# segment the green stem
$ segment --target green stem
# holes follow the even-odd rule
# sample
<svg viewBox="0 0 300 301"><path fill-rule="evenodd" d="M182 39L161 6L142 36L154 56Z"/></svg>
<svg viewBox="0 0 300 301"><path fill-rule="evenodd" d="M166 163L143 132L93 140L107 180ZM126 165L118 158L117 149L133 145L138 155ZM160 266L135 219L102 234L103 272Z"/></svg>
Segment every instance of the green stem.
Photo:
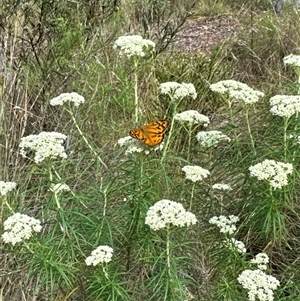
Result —
<svg viewBox="0 0 300 301"><path fill-rule="evenodd" d="M187 155L187 159L189 162L190 152L191 141L192 127L192 123L190 123L189 126L188 137L189 135L188 142L188 148Z"/></svg>
<svg viewBox="0 0 300 301"><path fill-rule="evenodd" d="M193 196L194 196L195 183L194 182L192 188L191 192L191 196L189 210L192 211Z"/></svg>
<svg viewBox="0 0 300 301"><path fill-rule="evenodd" d="M102 188L102 177L101 179L101 190L104 196L103 214L101 215L103 216L101 224L100 230L99 232L101 236L102 232L103 228L106 215L107 201L107 189L106 187L103 191Z"/></svg>
<svg viewBox="0 0 300 301"><path fill-rule="evenodd" d="M102 265L102 270L105 276L105 278L109 280L108 274L103 264Z"/></svg>
<svg viewBox="0 0 300 301"><path fill-rule="evenodd" d="M300 92L300 85L299 87L300 83L300 68L297 67L296 71L297 75L297 79L298 89L297 93L299 96Z"/></svg>
<svg viewBox="0 0 300 301"><path fill-rule="evenodd" d="M247 106L246 109L246 118L248 131L250 138L253 151L253 152L256 158L257 153L256 152L254 140L252 135L250 123L249 118L249 106Z"/></svg>
<svg viewBox="0 0 300 301"><path fill-rule="evenodd" d="M162 164L164 160L167 152L171 137L173 131L174 123L174 118L172 118L170 128L166 142L164 145L162 159L161 157L161 162Z"/></svg>
<svg viewBox="0 0 300 301"><path fill-rule="evenodd" d="M232 128L233 126L233 130L235 139L235 144L236 144L239 156L241 156L241 154L238 141L239 141L234 121L234 117L232 107L232 101L229 99L225 99L226 102L228 106L229 110L230 117Z"/></svg>
<svg viewBox="0 0 300 301"><path fill-rule="evenodd" d="M58 209L61 209L61 206L59 201L57 192L54 190L53 189L54 196L56 203ZM51 169L52 169L52 166L49 165L48 168L49 177L50 183L53 183L53 177Z"/></svg>
<svg viewBox="0 0 300 301"><path fill-rule="evenodd" d="M81 137L92 152L98 159L103 166L107 169L108 168L106 164L105 164L97 153L94 149L90 144L84 135L79 126L72 111L71 110L67 110L70 114L75 126L77 129Z"/></svg>
<svg viewBox="0 0 300 301"><path fill-rule="evenodd" d="M13 215L14 214L16 213L14 211L9 204L6 199L6 196L4 200L4 201L7 206ZM3 210L4 209L1 209L1 214ZM1 216L3 216L2 213Z"/></svg>
<svg viewBox="0 0 300 301"><path fill-rule="evenodd" d="M134 116L135 120L134 120L136 125L138 124L139 120L138 115L139 117L139 107L138 90L138 76L137 72L138 62L137 58L134 62L134 70L135 68L134 75L134 103L135 111Z"/></svg>
<svg viewBox="0 0 300 301"><path fill-rule="evenodd" d="M284 117L284 134L283 132L284 136L284 160L286 163L287 157L287 133L288 121L288 117Z"/></svg>
<svg viewBox="0 0 300 301"><path fill-rule="evenodd" d="M171 268L170 251L170 225L167 225L167 229L166 246L167 262L167 266L169 279L171 278Z"/></svg>

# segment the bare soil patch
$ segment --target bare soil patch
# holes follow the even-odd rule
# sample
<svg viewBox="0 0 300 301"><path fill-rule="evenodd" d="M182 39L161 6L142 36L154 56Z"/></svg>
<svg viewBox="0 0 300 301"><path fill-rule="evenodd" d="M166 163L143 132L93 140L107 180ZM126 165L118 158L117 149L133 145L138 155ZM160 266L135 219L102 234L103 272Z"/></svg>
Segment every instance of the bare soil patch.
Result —
<svg viewBox="0 0 300 301"><path fill-rule="evenodd" d="M179 34L175 42L176 47L186 52L199 52L208 55L210 54L214 46L215 46L224 40L228 38L236 36L236 30L238 26L238 20L232 16L228 15L224 16L214 17L209 17L204 19L190 20Z"/></svg>

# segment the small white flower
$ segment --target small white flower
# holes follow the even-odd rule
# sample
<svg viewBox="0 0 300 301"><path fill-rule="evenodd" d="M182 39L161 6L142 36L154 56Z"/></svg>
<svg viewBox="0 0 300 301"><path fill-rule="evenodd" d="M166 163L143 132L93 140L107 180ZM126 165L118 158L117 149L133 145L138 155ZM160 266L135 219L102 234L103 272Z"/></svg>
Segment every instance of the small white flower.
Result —
<svg viewBox="0 0 300 301"><path fill-rule="evenodd" d="M5 232L1 235L5 243L10 243L14 246L17 242L21 242L24 239L28 239L32 236L32 232L40 232L42 228L40 224L40 220L30 217L27 215L19 213L15 213L15 214L9 217L4 223L4 228Z"/></svg>
<svg viewBox="0 0 300 301"><path fill-rule="evenodd" d="M5 195L10 191L11 191L16 188L16 183L14 182L8 182L0 181L0 195L4 196Z"/></svg>
<svg viewBox="0 0 300 301"><path fill-rule="evenodd" d="M185 210L183 206L180 203L164 199L159 201L149 208L147 212L145 223L151 227L154 231L165 228L166 226L171 225L182 227L191 225L196 224L197 220L194 214Z"/></svg>
<svg viewBox="0 0 300 301"><path fill-rule="evenodd" d="M225 141L230 142L231 140L228 136L224 134L220 131L214 130L210 131L201 131L196 134L196 139L200 142L201 146L206 147L211 147L216 145L221 141Z"/></svg>
<svg viewBox="0 0 300 301"><path fill-rule="evenodd" d="M224 80L210 85L210 89L215 92L217 92L221 94L227 94L231 99L240 100L244 102L246 104L251 104L256 103L259 99L259 98L264 96L264 93L260 91L252 89L247 85L243 83L233 80Z"/></svg>
<svg viewBox="0 0 300 301"><path fill-rule="evenodd" d="M266 159L262 162L250 167L249 166L250 176L254 176L258 178L258 180L267 180L272 187L276 189L287 185L288 183L287 175L292 173L293 172L293 168L292 164L288 163L278 162L271 160Z"/></svg>
<svg viewBox="0 0 300 301"><path fill-rule="evenodd" d="M300 55L297 55L291 54L283 58L283 61L285 65L289 65L297 67L300 67Z"/></svg>
<svg viewBox="0 0 300 301"><path fill-rule="evenodd" d="M63 93L56 97L50 100L50 105L54 106L63 105L64 103L69 101L70 102L74 103L74 106L77 107L81 104L85 102L85 101L84 97L75 92L70 92L72 93Z"/></svg>
<svg viewBox="0 0 300 301"><path fill-rule="evenodd" d="M203 179L208 177L210 174L211 173L207 170L201 167L197 166L185 166L181 169L186 173L186 178L194 182L203 180Z"/></svg>
<svg viewBox="0 0 300 301"><path fill-rule="evenodd" d="M161 84L160 83L159 89L161 94L165 94L170 96L171 100L180 100L184 98L189 96L193 98L191 99L196 99L197 95L194 85L191 83L180 83L182 84L175 82L166 82Z"/></svg>
<svg viewBox="0 0 300 301"><path fill-rule="evenodd" d="M145 50L152 51L152 53L155 49L155 43L150 40L144 39L141 36L137 35L130 35L126 36L122 36L118 38L115 42L113 46L113 49L118 49L120 55L124 55L128 57L129 58L133 56L142 57L144 57L146 54Z"/></svg>
<svg viewBox="0 0 300 301"><path fill-rule="evenodd" d="M212 184L212 189L215 190L231 191L232 189L232 187L230 185L221 183L217 183L213 185Z"/></svg>
<svg viewBox="0 0 300 301"><path fill-rule="evenodd" d="M261 301L274 301L274 294L273 290L275 290L281 283L274 277L270 275L265 274L262 270L244 270L237 278L238 282L244 287L242 288L249 290L248 297L250 301L255 301L257 297Z"/></svg>
<svg viewBox="0 0 300 301"><path fill-rule="evenodd" d="M224 241L225 246L230 249L234 251L236 250L237 252L242 254L246 253L246 249L244 243L241 241L234 239L236 238L232 238Z"/></svg>
<svg viewBox="0 0 300 301"><path fill-rule="evenodd" d="M258 253L255 257L254 259L250 260L251 263L256 264L257 264L257 267L261 270L266 270L267 268L266 264L269 262L269 258L267 254L263 253Z"/></svg>
<svg viewBox="0 0 300 301"><path fill-rule="evenodd" d="M106 245L100 245L102 246L98 246L95 250L92 251L90 256L88 256L85 260L87 266L91 265L95 266L100 263L107 263L111 261L113 254L113 249L110 247Z"/></svg>
<svg viewBox="0 0 300 301"><path fill-rule="evenodd" d="M206 127L209 123L210 121L208 117L202 114L195 110L188 110L181 113L177 113L174 117L174 119L179 121L182 122L188 122L190 125L201 124Z"/></svg>
<svg viewBox="0 0 300 301"><path fill-rule="evenodd" d="M270 103L271 107L270 111L272 114L277 116L290 118L293 115L300 112L300 95L277 95L270 98Z"/></svg>
<svg viewBox="0 0 300 301"><path fill-rule="evenodd" d="M235 225L239 220L239 218L237 216L231 215L227 218L226 216L222 215L218 216L218 217L216 216L212 217L209 221L210 224L214 224L215 225L219 228L221 233L227 233L231 235L232 234L236 231L236 225Z"/></svg>
<svg viewBox="0 0 300 301"><path fill-rule="evenodd" d="M63 134L55 132L42 132L37 135L30 135L22 138L19 146L21 150L20 152L23 157L26 157L27 153L31 151L35 152L34 161L37 163L43 162L42 161L47 158L55 158L59 157L63 159L68 158L62 145L67 136Z"/></svg>
<svg viewBox="0 0 300 301"><path fill-rule="evenodd" d="M56 194L63 191L70 191L70 190L69 186L63 183L59 183L57 184L51 184L50 190L53 192L57 193Z"/></svg>

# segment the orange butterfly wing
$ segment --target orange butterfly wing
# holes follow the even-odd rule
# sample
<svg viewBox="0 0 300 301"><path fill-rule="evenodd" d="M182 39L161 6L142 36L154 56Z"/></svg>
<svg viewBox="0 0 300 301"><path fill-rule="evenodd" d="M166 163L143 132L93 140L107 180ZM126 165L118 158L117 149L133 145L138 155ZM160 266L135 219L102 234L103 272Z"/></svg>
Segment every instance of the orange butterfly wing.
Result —
<svg viewBox="0 0 300 301"><path fill-rule="evenodd" d="M148 124L147 124L138 128L133 129L129 132L130 136L139 140L142 141L149 146L155 146L159 144L163 141L164 137L164 133L168 127L169 125L169 121L167 120L159 120L152 123Z"/></svg>

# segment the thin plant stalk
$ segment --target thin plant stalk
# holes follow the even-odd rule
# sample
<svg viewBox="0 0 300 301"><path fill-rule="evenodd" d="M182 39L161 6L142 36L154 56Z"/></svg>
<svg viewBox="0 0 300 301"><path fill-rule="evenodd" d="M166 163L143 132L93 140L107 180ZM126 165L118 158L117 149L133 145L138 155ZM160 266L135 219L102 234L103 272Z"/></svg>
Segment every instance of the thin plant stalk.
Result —
<svg viewBox="0 0 300 301"><path fill-rule="evenodd" d="M60 211L61 207L58 197L57 193L54 189L53 194L54 192L54 196L56 203L57 207ZM53 176L51 171L52 167L53 166L49 166L48 169L49 179L50 183L53 183Z"/></svg>
<svg viewBox="0 0 300 301"><path fill-rule="evenodd" d="M73 110L67 110L70 114L76 128L81 137L92 152L100 162L106 169L108 168L107 166L100 157L88 141L81 130L78 124L72 111Z"/></svg>
<svg viewBox="0 0 300 301"><path fill-rule="evenodd" d="M138 63L138 59L135 59L134 62L134 96L134 115L134 120L136 125L138 124L139 120L139 107L138 90L138 76L137 71Z"/></svg>
<svg viewBox="0 0 300 301"><path fill-rule="evenodd" d="M2 204L1 209L2 207L1 212L1 216L4 216L2 215L3 209L3 204L5 203L8 208L11 212L13 214L15 214L14 210L13 210L7 201L6 197L4 197L4 202Z"/></svg>
<svg viewBox="0 0 300 301"><path fill-rule="evenodd" d="M228 106L230 118L231 124L234 129L233 132L235 139L235 143L237 147L239 155L241 155L241 154L238 142L239 141L235 126L234 117L232 106L233 101L231 99L224 97L222 97Z"/></svg>
<svg viewBox="0 0 300 301"><path fill-rule="evenodd" d="M251 130L251 128L249 118L249 109L250 109L248 105L246 108L246 119L248 131L250 138L253 151L253 152L255 156L257 155L255 147L255 145L253 137Z"/></svg>
<svg viewBox="0 0 300 301"><path fill-rule="evenodd" d="M287 157L287 134L288 122L289 118L285 117L284 118L284 124L283 128L284 134L283 132L284 138L283 136L284 140L283 138L284 142L284 159L286 163Z"/></svg>
<svg viewBox="0 0 300 301"><path fill-rule="evenodd" d="M167 232L166 243L166 248L167 262L168 276L170 280L171 277L171 268L170 251L170 225L167 225L166 232Z"/></svg>
<svg viewBox="0 0 300 301"><path fill-rule="evenodd" d="M188 141L188 148L187 155L187 159L189 162L190 152L191 143L192 129L192 123L189 123L188 136L189 136Z"/></svg>
<svg viewBox="0 0 300 301"><path fill-rule="evenodd" d="M170 126L170 128L167 139L166 138L166 143L164 145L162 157L161 159L161 163L163 163L164 160L167 152L170 141L172 135L174 124L174 118L172 118Z"/></svg>
<svg viewBox="0 0 300 301"><path fill-rule="evenodd" d="M106 188L102 190L102 177L101 180L101 190L103 194L104 199L103 210L102 216L103 216L101 223L99 234L100 233L101 236L103 228L105 219L106 217L107 201L108 201L107 196L107 188Z"/></svg>
<svg viewBox="0 0 300 301"><path fill-rule="evenodd" d="M171 106L172 111L171 122L169 131L168 136L166 142L164 146L163 152L161 160L161 162L162 164L164 160L166 155L171 138L173 132L174 122L174 118L173 118L177 112L177 108L182 100L182 98L177 100L176 104L174 100L172 94L169 94L169 96L171 100L170 104L172 107Z"/></svg>
<svg viewBox="0 0 300 301"><path fill-rule="evenodd" d="M298 96L300 93L300 68L296 68L297 80L297 88L298 86L297 92ZM296 113L295 120L295 124L294 131L297 132L298 126L298 117L299 115L297 111Z"/></svg>
<svg viewBox="0 0 300 301"><path fill-rule="evenodd" d="M189 209L191 212L192 208L193 200L195 187L195 183L193 183L191 191L191 195Z"/></svg>

